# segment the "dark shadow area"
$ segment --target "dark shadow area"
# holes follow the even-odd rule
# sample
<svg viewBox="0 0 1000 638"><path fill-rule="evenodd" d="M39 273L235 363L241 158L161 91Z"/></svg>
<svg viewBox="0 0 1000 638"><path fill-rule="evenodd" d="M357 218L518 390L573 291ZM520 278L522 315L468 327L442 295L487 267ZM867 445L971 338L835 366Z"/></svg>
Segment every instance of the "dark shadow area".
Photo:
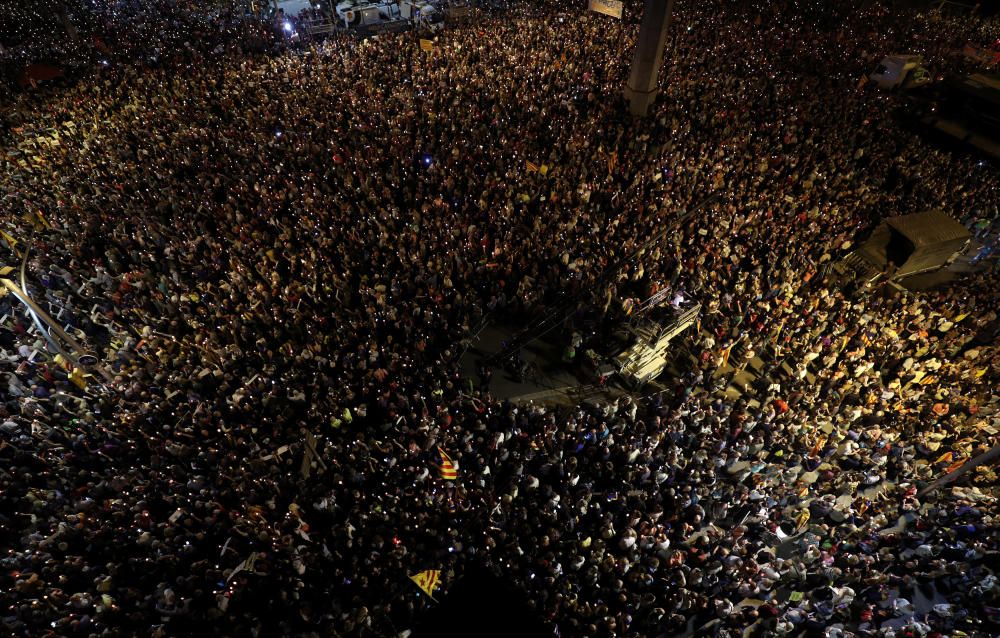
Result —
<svg viewBox="0 0 1000 638"><path fill-rule="evenodd" d="M496 576L483 566L475 565L470 567L464 576L451 586L447 595L440 599L440 603L428 610L414 629L413 638L439 638L443 636L466 636L480 638L541 638L551 636L539 615L529 607L526 593L509 581Z"/></svg>
<svg viewBox="0 0 1000 638"><path fill-rule="evenodd" d="M907 238L897 231L891 229L890 239L886 247L887 264L892 264L897 268L906 263L914 251L914 246Z"/></svg>

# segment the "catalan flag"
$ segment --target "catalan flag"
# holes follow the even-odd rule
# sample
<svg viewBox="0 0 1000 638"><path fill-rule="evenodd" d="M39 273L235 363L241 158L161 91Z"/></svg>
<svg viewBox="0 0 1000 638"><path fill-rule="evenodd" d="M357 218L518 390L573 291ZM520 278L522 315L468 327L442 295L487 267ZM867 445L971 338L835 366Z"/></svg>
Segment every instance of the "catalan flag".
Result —
<svg viewBox="0 0 1000 638"><path fill-rule="evenodd" d="M526 161L526 170L529 172L539 172L540 168L538 165L533 162L529 161Z"/></svg>
<svg viewBox="0 0 1000 638"><path fill-rule="evenodd" d="M433 593L440 583L440 570L425 570L409 577L417 586L429 596L433 598Z"/></svg>
<svg viewBox="0 0 1000 638"><path fill-rule="evenodd" d="M31 212L26 212L21 218L28 224L36 231L40 231L45 229L45 226L42 222L38 217L38 216Z"/></svg>
<svg viewBox="0 0 1000 638"><path fill-rule="evenodd" d="M949 451L941 455L935 462L935 464L950 463L954 462L953 453Z"/></svg>
<svg viewBox="0 0 1000 638"><path fill-rule="evenodd" d="M810 511L807 509L803 509L797 517L796 520L796 528L795 526L796 533L800 532L805 526L810 518Z"/></svg>
<svg viewBox="0 0 1000 638"><path fill-rule="evenodd" d="M966 463L966 459L960 457L960 458L951 463L945 470L945 474L950 474L956 471L962 467Z"/></svg>
<svg viewBox="0 0 1000 638"><path fill-rule="evenodd" d="M723 365L728 365L729 358L732 350L735 345L735 342L722 349Z"/></svg>
<svg viewBox="0 0 1000 638"><path fill-rule="evenodd" d="M7 243L8 247L12 250L14 249L18 242L18 241L5 231L0 230L0 237L2 237L3 241Z"/></svg>
<svg viewBox="0 0 1000 638"><path fill-rule="evenodd" d="M825 445L827 440L827 436L820 436L819 438L811 450L809 454L809 458L816 458Z"/></svg>
<svg viewBox="0 0 1000 638"><path fill-rule="evenodd" d="M458 470L450 456L440 447L438 448L442 461L440 468L440 474L442 479L449 480L456 480L458 477Z"/></svg>
<svg viewBox="0 0 1000 638"><path fill-rule="evenodd" d="M68 375L69 380L82 390L86 390L88 386L84 373L80 368L74 368Z"/></svg>
<svg viewBox="0 0 1000 638"><path fill-rule="evenodd" d="M39 210L35 213L37 218L42 224L46 228L51 230L52 226L43 214L42 211Z"/></svg>

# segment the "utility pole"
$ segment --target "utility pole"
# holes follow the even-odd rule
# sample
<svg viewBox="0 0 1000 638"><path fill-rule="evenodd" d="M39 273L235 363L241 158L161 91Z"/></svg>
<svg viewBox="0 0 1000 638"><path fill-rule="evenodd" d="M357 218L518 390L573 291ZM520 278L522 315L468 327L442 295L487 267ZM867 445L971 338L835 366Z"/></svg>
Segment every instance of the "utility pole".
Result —
<svg viewBox="0 0 1000 638"><path fill-rule="evenodd" d="M629 77L625 90L625 97L629 100L631 114L641 116L646 116L658 93L658 78L663 60L663 52L669 28L673 4L673 0L645 0L643 15Z"/></svg>

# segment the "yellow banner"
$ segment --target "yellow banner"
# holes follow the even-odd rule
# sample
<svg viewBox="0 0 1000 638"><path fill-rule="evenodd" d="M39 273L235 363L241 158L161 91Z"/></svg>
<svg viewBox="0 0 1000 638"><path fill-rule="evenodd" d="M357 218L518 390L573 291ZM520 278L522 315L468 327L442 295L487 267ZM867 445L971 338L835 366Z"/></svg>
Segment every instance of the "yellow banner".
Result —
<svg viewBox="0 0 1000 638"><path fill-rule="evenodd" d="M419 42L421 50L427 52L432 52L434 49L434 44L432 40L425 39L421 38Z"/></svg>

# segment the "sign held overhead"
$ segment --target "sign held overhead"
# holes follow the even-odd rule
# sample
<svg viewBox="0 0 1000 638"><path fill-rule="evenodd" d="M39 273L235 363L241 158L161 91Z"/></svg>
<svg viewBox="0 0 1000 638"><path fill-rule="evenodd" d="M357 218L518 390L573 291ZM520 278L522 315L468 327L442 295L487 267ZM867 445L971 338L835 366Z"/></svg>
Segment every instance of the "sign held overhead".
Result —
<svg viewBox="0 0 1000 638"><path fill-rule="evenodd" d="M622 19L623 3L619 0L589 0L589 9L593 11L619 19Z"/></svg>

